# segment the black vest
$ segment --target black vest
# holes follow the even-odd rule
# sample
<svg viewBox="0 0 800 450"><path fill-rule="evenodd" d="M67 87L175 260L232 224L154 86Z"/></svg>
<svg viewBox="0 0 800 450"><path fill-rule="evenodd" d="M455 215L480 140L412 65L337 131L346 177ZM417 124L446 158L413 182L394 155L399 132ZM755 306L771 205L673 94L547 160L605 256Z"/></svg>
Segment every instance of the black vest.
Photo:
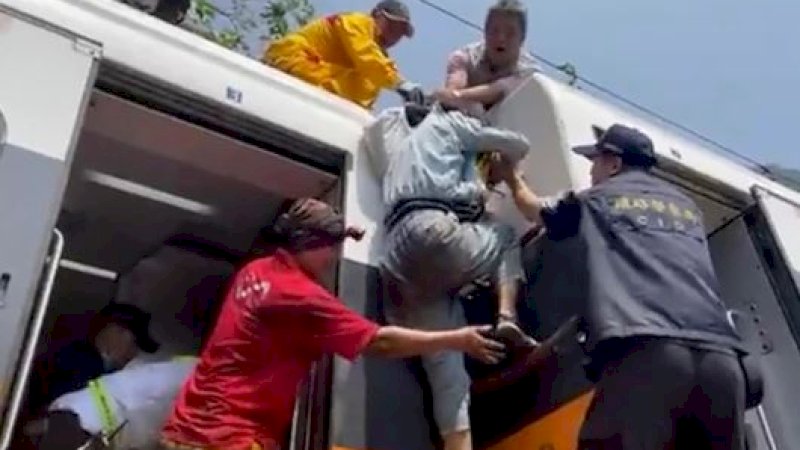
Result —
<svg viewBox="0 0 800 450"><path fill-rule="evenodd" d="M577 234L565 239L572 242L552 243L551 252L560 247L571 252L568 256L570 264L560 269L572 272L560 277L571 285L550 288L573 290L582 298L579 310L587 336L586 348L590 351L600 342L610 338L622 338L636 336L653 336L686 339L715 343L734 348L743 348L740 339L727 320L725 306L720 300L718 284L709 253L701 213L692 200L671 185L643 171L627 171L577 195L580 217Z"/></svg>

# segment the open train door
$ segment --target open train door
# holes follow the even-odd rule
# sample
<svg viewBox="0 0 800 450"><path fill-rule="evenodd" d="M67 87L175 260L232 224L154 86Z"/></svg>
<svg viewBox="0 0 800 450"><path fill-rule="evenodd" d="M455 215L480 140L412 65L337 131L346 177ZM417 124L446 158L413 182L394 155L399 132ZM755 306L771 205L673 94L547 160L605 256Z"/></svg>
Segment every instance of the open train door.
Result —
<svg viewBox="0 0 800 450"><path fill-rule="evenodd" d="M78 133L96 74L100 45L5 7L0 0L0 115L5 126L0 126L0 252L0 411L2 418L0 450L9 448L13 425L18 416L27 378L64 242L62 236L54 227L61 204Z"/></svg>
<svg viewBox="0 0 800 450"><path fill-rule="evenodd" d="M778 308L763 308L755 313L759 318L762 339L761 352L761 364L764 375L765 394L763 402L757 411L761 434L757 439L759 448L771 450L795 447L800 437L800 416L797 411L800 394L797 390L797 374L800 370L800 204L782 195L756 185L752 191L758 207L756 212L748 217L750 233L758 249L777 300ZM754 299L754 304L763 303L764 298Z"/></svg>

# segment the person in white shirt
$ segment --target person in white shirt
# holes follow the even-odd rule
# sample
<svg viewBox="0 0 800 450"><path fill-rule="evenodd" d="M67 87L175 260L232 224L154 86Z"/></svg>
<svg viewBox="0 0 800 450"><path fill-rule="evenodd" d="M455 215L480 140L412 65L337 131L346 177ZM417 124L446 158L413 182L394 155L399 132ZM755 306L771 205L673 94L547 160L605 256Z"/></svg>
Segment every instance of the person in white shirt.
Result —
<svg viewBox="0 0 800 450"><path fill-rule="evenodd" d="M48 408L47 422L39 430L41 437L38 441L37 448L50 450L67 449L74 450L76 440L86 448L94 448L88 443L94 439L98 443L105 438L109 443L108 447L117 450L145 450L158 448L160 431L178 391L196 364L198 358L186 356L164 361L133 364L120 371L95 379L87 388L63 395L55 400Z"/></svg>

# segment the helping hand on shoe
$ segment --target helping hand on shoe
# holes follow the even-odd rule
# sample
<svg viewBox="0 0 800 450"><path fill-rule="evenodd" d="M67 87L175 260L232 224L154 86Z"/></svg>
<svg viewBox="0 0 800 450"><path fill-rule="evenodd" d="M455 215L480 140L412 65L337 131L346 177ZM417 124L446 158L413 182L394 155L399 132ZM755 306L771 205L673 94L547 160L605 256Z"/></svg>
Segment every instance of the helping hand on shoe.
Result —
<svg viewBox="0 0 800 450"><path fill-rule="evenodd" d="M491 334L492 328L489 324L485 326L472 326L463 328L458 330L461 346L461 350L476 359L484 363L491 364L496 364L502 360L505 355L504 351L505 347L503 344L488 337Z"/></svg>

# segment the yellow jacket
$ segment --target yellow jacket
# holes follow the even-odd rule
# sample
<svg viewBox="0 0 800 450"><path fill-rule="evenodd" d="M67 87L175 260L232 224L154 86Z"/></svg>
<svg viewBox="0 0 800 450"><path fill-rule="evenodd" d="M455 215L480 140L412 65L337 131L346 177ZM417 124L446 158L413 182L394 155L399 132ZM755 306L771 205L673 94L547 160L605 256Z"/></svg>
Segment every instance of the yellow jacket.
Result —
<svg viewBox="0 0 800 450"><path fill-rule="evenodd" d="M263 58L264 62L283 71L352 101L369 109L375 101L381 90L395 87L400 83L401 78L394 63L375 40L376 26L372 17L367 14L355 12L334 15L315 20L295 32L273 42L266 50Z"/></svg>

